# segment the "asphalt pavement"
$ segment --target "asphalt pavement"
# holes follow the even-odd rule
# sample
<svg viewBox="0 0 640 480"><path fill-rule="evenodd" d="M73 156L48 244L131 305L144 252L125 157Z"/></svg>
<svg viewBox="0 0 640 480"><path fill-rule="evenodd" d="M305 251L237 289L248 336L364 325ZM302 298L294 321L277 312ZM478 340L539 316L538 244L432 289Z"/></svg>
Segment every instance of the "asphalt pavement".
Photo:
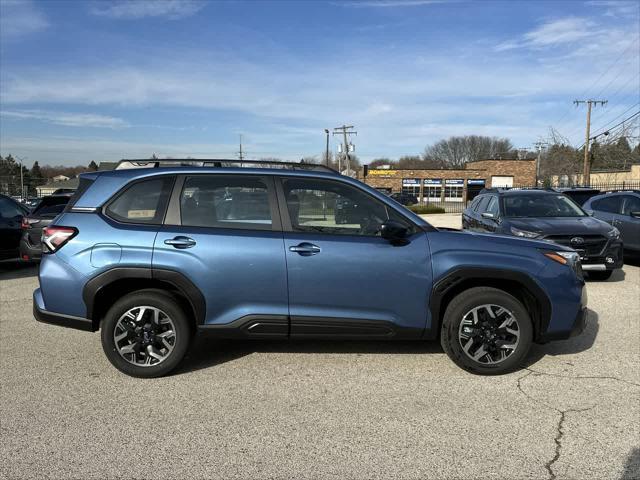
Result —
<svg viewBox="0 0 640 480"><path fill-rule="evenodd" d="M640 267L627 265L607 282L588 282L589 324L584 334L571 340L534 346L522 371L499 377L476 377L457 368L434 342L227 342L199 340L178 374L150 381L131 378L116 371L107 361L100 346L99 335L40 324L33 320L31 294L37 283L37 269L4 262L0 268L0 478L369 478L631 479L640 477ZM437 216L439 224L459 222L459 216Z"/></svg>

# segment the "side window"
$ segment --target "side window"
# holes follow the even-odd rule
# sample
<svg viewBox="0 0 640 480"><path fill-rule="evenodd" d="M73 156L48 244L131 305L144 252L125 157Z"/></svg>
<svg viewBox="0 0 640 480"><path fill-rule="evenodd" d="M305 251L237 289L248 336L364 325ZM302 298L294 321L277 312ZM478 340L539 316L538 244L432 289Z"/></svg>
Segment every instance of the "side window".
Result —
<svg viewBox="0 0 640 480"><path fill-rule="evenodd" d="M199 175L186 178L181 195L180 202L182 225L189 226L227 228L238 228L272 230L272 219L267 186L260 178L248 176L213 175Z"/></svg>
<svg viewBox="0 0 640 480"><path fill-rule="evenodd" d="M394 210L366 193L352 186L335 181L308 179L284 179L283 186L287 207L293 230L300 232L318 232L332 234L375 236L380 235L380 226L384 221L391 219L399 221L410 226L410 222Z"/></svg>
<svg viewBox="0 0 640 480"><path fill-rule="evenodd" d="M469 209L473 211L475 211L482 198L481 197L478 197L474 198L469 206Z"/></svg>
<svg viewBox="0 0 640 480"><path fill-rule="evenodd" d="M633 212L640 212L640 197L636 196L628 195L624 195L623 197L625 201L623 211L623 215L629 215Z"/></svg>
<svg viewBox="0 0 640 480"><path fill-rule="evenodd" d="M9 200L0 197L0 218L9 219L15 218L17 216L21 216L25 214L23 212L19 207Z"/></svg>
<svg viewBox="0 0 640 480"><path fill-rule="evenodd" d="M491 213L496 217L498 216L499 212L499 208L498 197L495 196L491 196L486 207L486 211L487 213Z"/></svg>
<svg viewBox="0 0 640 480"><path fill-rule="evenodd" d="M482 196L480 200L476 206L475 211L475 212L480 213L484 212L487 204L489 200L489 196Z"/></svg>
<svg viewBox="0 0 640 480"><path fill-rule="evenodd" d="M597 200L592 203L592 209L594 210L611 213L619 213L621 205L621 196L609 196Z"/></svg>
<svg viewBox="0 0 640 480"><path fill-rule="evenodd" d="M137 182L133 184L115 198L106 208L106 214L110 217L118 221L126 223L151 224L161 224L163 219L173 183L174 177L161 177Z"/></svg>

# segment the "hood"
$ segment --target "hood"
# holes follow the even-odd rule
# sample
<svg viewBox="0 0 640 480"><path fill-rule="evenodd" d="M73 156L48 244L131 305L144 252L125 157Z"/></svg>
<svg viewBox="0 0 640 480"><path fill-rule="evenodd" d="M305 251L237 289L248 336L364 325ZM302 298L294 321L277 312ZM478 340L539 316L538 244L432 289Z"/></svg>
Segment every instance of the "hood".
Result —
<svg viewBox="0 0 640 480"><path fill-rule="evenodd" d="M544 235L580 235L597 234L606 235L613 227L605 222L590 216L584 217L559 217L505 218L505 223L509 226L528 231L538 232Z"/></svg>
<svg viewBox="0 0 640 480"><path fill-rule="evenodd" d="M520 248L530 248L550 250L574 251L570 247L566 247L556 243L552 243L543 239L528 239L506 234L487 233L475 232L464 230L446 229L447 233L451 233L458 234L473 238L483 242L488 241L493 246L500 250L502 245L507 248L514 246ZM444 229L438 229L441 231ZM486 243L484 248L486 249Z"/></svg>

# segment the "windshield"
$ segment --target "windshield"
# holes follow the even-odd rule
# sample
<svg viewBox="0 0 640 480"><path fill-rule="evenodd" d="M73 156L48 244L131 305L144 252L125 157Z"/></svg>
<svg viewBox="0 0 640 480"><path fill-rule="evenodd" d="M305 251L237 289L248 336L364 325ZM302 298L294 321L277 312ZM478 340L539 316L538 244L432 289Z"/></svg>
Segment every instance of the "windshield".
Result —
<svg viewBox="0 0 640 480"><path fill-rule="evenodd" d="M525 194L521 195L505 196L503 200L504 204L504 217L581 217L586 216L585 212L570 199L563 195L556 195Z"/></svg>

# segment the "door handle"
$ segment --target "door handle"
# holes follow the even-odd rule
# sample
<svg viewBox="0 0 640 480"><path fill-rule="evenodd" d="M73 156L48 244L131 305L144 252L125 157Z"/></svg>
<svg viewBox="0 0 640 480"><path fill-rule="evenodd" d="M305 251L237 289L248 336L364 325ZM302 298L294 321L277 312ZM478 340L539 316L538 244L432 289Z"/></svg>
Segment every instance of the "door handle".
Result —
<svg viewBox="0 0 640 480"><path fill-rule="evenodd" d="M191 238L183 236L177 236L172 239L167 239L163 242L167 245L170 245L178 249L183 249L190 248L196 245L196 241Z"/></svg>
<svg viewBox="0 0 640 480"><path fill-rule="evenodd" d="M302 256L309 256L314 255L320 252L321 248L313 244L307 242L303 242L295 246L290 246L289 249L292 252L297 253Z"/></svg>

